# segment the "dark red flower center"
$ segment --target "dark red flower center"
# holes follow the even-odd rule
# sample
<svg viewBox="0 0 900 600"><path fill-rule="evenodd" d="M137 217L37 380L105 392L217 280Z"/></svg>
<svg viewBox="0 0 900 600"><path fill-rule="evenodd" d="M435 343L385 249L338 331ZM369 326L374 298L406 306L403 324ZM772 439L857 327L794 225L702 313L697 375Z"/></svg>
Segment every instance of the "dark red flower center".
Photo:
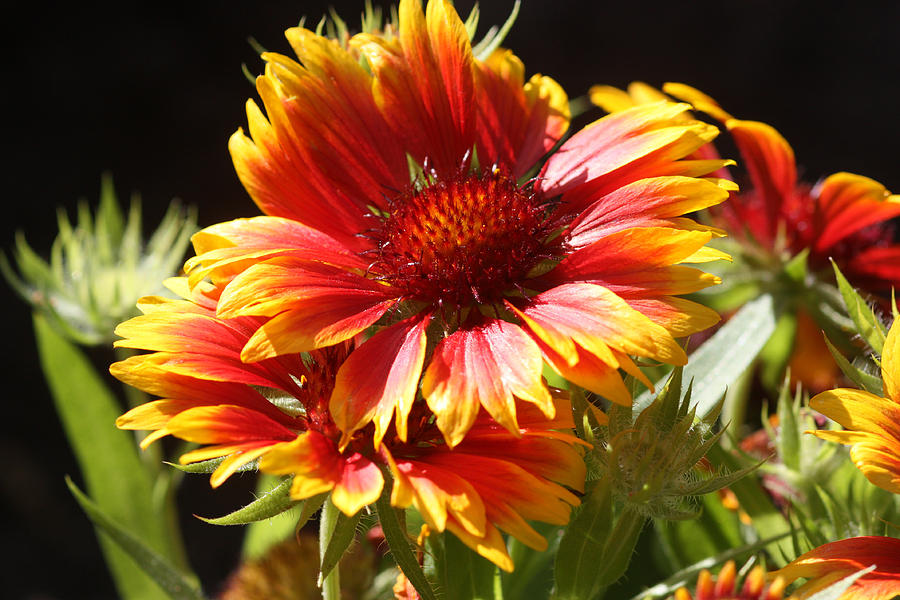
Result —
<svg viewBox="0 0 900 600"><path fill-rule="evenodd" d="M518 186L514 179L500 172L464 174L447 181L438 181L417 189L413 189L393 200L379 230L374 234L376 259L371 268L371 274L405 291L408 298L447 308L461 308L474 304L492 304L521 288L529 273L542 261L558 258L562 242L548 241L555 228L547 210L528 188Z"/></svg>

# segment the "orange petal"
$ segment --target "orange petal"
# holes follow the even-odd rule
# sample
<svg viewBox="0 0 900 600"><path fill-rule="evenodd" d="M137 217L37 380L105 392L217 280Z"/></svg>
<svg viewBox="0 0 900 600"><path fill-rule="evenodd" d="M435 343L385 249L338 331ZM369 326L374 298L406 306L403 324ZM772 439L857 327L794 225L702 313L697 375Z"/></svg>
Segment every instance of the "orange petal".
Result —
<svg viewBox="0 0 900 600"><path fill-rule="evenodd" d="M482 405L499 423L513 433L518 433L514 396L537 405L550 417L554 411L552 399L541 378L542 361L540 350L533 340L518 326L504 321L491 320L484 324L460 329L442 340L436 348L422 381L422 392L429 406L436 416L438 426L450 447L457 446L473 423Z"/></svg>
<svg viewBox="0 0 900 600"><path fill-rule="evenodd" d="M861 536L824 544L802 555L783 568L768 574L769 579L780 577L788 583L802 577L810 580L794 592L793 598L804 599L842 578L873 565L877 565L875 570L858 578L840 598L848 600L892 600L900 591L900 539L878 536Z"/></svg>
<svg viewBox="0 0 900 600"><path fill-rule="evenodd" d="M558 286L531 299L529 305L521 312L543 328L552 329L567 337L611 366L618 366L618 361L609 359L609 348L625 354L643 356L671 364L685 364L687 360L686 354L665 329L629 306L623 299L604 287L588 283L572 283ZM552 339L541 339L552 346ZM532 329L541 338L541 331Z"/></svg>
<svg viewBox="0 0 900 600"><path fill-rule="evenodd" d="M476 63L478 106L478 158L483 165L504 164L511 168L515 177L521 177L548 151L565 132L569 123L568 99L561 87L550 78L536 75L526 84L524 80L524 65L509 49L498 49L485 61Z"/></svg>
<svg viewBox="0 0 900 600"><path fill-rule="evenodd" d="M568 243L577 249L586 246L609 234L633 227L669 227L673 224L668 219L715 205L725 201L736 186L726 180L710 180L676 176L666 176L643 179L621 187L599 198L572 223L569 230Z"/></svg>
<svg viewBox="0 0 900 600"><path fill-rule="evenodd" d="M882 355L882 374L885 396L900 405L900 326L896 320L888 332L884 345Z"/></svg>
<svg viewBox="0 0 900 600"><path fill-rule="evenodd" d="M416 395L424 361L427 340L425 331L430 319L430 315L417 315L380 331L356 349L341 366L337 375L329 406L333 421L344 433L341 445L345 445L356 430L362 428L370 421L375 420L374 446L378 448L394 414L396 411L397 435L401 440L406 441L406 419Z"/></svg>
<svg viewBox="0 0 900 600"><path fill-rule="evenodd" d="M374 96L394 132L415 160L421 164L425 159L440 175L453 175L460 168L462 159L474 145L475 110L472 54L470 41L464 25L448 0L430 0L424 15L419 0L401 0L399 7L399 48L375 36L361 33L350 42L363 53L375 76Z"/></svg>
<svg viewBox="0 0 900 600"><path fill-rule="evenodd" d="M815 243L815 251L824 251L846 237L872 224L887 221L900 215L900 195L892 195L878 182L863 176L843 172L831 175L822 182L813 193L818 195L816 199L817 218L821 218L823 228Z"/></svg>

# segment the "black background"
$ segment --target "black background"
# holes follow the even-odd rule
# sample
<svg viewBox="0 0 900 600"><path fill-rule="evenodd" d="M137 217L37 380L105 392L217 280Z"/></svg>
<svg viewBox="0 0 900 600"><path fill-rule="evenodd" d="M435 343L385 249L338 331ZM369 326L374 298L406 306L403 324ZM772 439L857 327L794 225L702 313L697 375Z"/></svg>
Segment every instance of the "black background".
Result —
<svg viewBox="0 0 900 600"><path fill-rule="evenodd" d="M55 207L73 208L79 196L96 201L101 171L112 171L121 199L138 190L144 199L146 223L156 224L173 196L199 206L201 226L257 213L233 172L225 144L230 134L245 122L243 103L254 92L241 71L242 62L258 73L261 64L246 40L251 34L269 49L290 53L282 32L306 14L314 23L330 3L310 2L157 2L104 6L27 4L5 26L4 112L3 217L0 247L10 250L15 230L23 230L35 250L47 252L55 234ZM898 152L900 81L900 9L896 3L846 3L842 9L825 10L815 2L767 1L669 3L526 0L507 44L523 59L528 73L541 72L556 78L573 98L596 82L623 86L632 80L688 82L707 92L737 117L768 121L790 141L808 181L841 170L866 174L900 191ZM5 418L0 446L0 490L2 494L4 598L108 598L114 595L88 524L65 489L63 474L79 476L40 376L27 307L4 284L3 357ZM236 561L240 531L204 525L190 516L224 514L245 499L249 480L231 482L213 493L204 479L196 478L182 489L181 506L189 551L209 593L214 593ZM503 22L512 2L491 0L482 6L482 26ZM354 24L362 2L330 2L349 23ZM466 16L472 2L459 0L458 9ZM98 350L93 357L105 364L110 355Z"/></svg>

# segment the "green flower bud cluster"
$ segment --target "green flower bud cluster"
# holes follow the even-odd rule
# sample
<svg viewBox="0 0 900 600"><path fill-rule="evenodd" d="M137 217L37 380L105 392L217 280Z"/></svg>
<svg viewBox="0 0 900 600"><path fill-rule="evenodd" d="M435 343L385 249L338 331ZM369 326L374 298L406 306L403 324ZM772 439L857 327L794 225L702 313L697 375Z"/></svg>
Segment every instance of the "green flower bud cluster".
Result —
<svg viewBox="0 0 900 600"><path fill-rule="evenodd" d="M693 499L727 486L754 469L757 465L732 473L711 473L703 467L704 456L717 442L724 431L713 432L712 427L719 415L721 403L703 419L697 419L690 402L691 392L689 385L682 398L681 369L677 368L655 400L632 421L631 409L618 406L611 407L609 424L602 428L595 457L601 465L601 477L609 477L613 498L619 503L644 516L673 520L689 519L698 516L699 510Z"/></svg>
<svg viewBox="0 0 900 600"><path fill-rule="evenodd" d="M63 210L58 215L59 233L52 246L50 261L45 261L29 246L21 232L17 235L14 259L18 269L17 274L4 254L0 252L0 270L17 293L36 310L44 314L57 329L76 342L87 345L109 344L114 338L113 332L117 324L137 314L135 303L141 296L166 293L161 282L179 270L192 235L197 229L195 209L183 209L177 201L171 204L159 226L145 245L143 238L140 200L134 196L126 219L118 203L111 178L106 175L102 181L99 207L93 217L86 203L79 204L77 222L73 225Z"/></svg>

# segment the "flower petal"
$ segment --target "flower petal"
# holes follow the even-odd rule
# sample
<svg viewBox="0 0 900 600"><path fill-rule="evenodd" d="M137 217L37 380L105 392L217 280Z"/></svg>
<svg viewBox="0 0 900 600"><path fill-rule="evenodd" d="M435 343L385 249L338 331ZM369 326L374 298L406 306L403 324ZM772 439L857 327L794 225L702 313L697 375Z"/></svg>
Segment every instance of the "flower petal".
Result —
<svg viewBox="0 0 900 600"><path fill-rule="evenodd" d="M767 575L771 580L779 576L788 583L802 577L810 580L791 595L800 599L807 598L838 580L873 565L877 565L875 569L856 580L840 598L848 600L892 600L900 590L900 539L880 536L861 536L836 541L822 545L800 556L786 566Z"/></svg>
<svg viewBox="0 0 900 600"><path fill-rule="evenodd" d="M841 172L827 177L813 192L816 197L817 218L821 219L821 232L815 242L815 250L823 251L848 236L872 224L887 221L900 215L900 195L891 195L883 185L869 178L849 173Z"/></svg>
<svg viewBox="0 0 900 600"><path fill-rule="evenodd" d="M344 433L340 446L345 446L354 432L375 420L374 446L378 448L395 412L398 437L405 442L407 435L406 420L418 389L418 384L424 363L427 340L425 330L430 320L430 314L413 316L380 331L355 350L340 367L329 404L331 415L335 423Z"/></svg>
<svg viewBox="0 0 900 600"><path fill-rule="evenodd" d="M533 340L517 325L494 319L482 325L462 328L442 340L436 348L422 381L422 392L450 448L457 445L474 422L482 405L499 423L513 433L518 433L514 396L537 405L550 417L554 411L552 399L541 379L542 360L540 350Z"/></svg>

